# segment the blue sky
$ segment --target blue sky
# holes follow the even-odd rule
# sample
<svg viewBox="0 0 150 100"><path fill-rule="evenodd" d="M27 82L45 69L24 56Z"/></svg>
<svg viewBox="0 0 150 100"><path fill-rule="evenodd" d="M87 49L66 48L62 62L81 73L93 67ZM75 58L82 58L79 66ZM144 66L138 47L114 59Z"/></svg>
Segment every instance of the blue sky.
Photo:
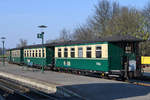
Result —
<svg viewBox="0 0 150 100"><path fill-rule="evenodd" d="M37 26L43 24L48 26L48 27L45 31L45 40L50 39L54 39L58 37L61 30L61 29L66 28L70 30L73 30L76 26L85 22L87 18L93 14L94 9L94 5L96 5L99 0L0 0L0 37L4 36L7 38L6 42L6 46L7 48L11 48L16 47L16 45L19 41L20 38L28 40L28 44L39 43L42 41L36 38L36 34L40 32L40 29L37 28ZM108 0L111 1L116 1L120 3L120 5L127 6L135 7L139 9L143 9L144 5L148 3L148 0ZM0 47L2 47L2 45L0 42Z"/></svg>

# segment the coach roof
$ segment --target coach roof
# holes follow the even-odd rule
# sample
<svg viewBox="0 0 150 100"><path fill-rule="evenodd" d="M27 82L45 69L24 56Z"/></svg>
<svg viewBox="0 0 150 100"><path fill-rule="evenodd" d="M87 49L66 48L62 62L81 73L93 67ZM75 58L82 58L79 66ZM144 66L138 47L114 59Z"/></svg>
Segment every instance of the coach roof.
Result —
<svg viewBox="0 0 150 100"><path fill-rule="evenodd" d="M112 35L114 36L109 36L101 38L98 39L85 41L86 40L74 41L69 41L59 42L51 43L51 45L57 46L61 45L65 45L80 44L90 43L105 42L141 42L144 40L128 35Z"/></svg>
<svg viewBox="0 0 150 100"><path fill-rule="evenodd" d="M84 41L86 40L74 41L66 41L60 42L62 41L49 43L43 45L45 47L49 47L62 45L66 45L79 44L93 43L102 42L140 42L144 41L144 40L128 35L112 35L114 36L109 36L101 38L97 38L99 39ZM31 45L23 47L18 48L8 49L9 50L16 50L24 48L41 48L42 47L42 44L37 44L35 45Z"/></svg>
<svg viewBox="0 0 150 100"><path fill-rule="evenodd" d="M105 41L110 42L141 42L145 40L140 39L130 35L121 35L117 34L119 35L115 35L107 37L101 38Z"/></svg>

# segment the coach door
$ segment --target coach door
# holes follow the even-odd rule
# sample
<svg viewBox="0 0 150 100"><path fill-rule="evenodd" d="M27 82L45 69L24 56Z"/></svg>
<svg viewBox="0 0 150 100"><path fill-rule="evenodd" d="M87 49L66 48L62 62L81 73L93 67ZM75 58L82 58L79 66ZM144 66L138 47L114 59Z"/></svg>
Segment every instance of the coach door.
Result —
<svg viewBox="0 0 150 100"><path fill-rule="evenodd" d="M125 76L124 74L125 78L128 78L129 66L129 60L128 56L124 55L122 61L123 59L123 67L125 74L124 72Z"/></svg>

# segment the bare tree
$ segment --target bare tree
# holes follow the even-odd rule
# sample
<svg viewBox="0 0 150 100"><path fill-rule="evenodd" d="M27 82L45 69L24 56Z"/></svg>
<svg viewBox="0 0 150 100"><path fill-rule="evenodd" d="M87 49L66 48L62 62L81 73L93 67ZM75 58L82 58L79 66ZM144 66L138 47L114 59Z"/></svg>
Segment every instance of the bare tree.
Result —
<svg viewBox="0 0 150 100"><path fill-rule="evenodd" d="M103 0L99 2L97 6L95 6L95 11L94 16L93 16L88 20L86 24L84 24L79 27L75 29L75 36L79 37L79 39L83 38L87 39L91 37L96 35L96 37L101 37L110 35L115 34L128 34L145 39L149 38L148 37L146 29L145 31L145 26L147 22L145 20L142 15L141 11L138 10L134 8L122 7L119 6L119 3L115 2L111 3L107 0ZM150 11L150 7L149 10L147 11Z"/></svg>
<svg viewBox="0 0 150 100"><path fill-rule="evenodd" d="M96 38L96 34L95 36L94 31L93 33L89 26L84 25L82 26L78 26L75 30L73 34L73 39L76 40L81 40L79 41L84 40L91 40Z"/></svg>
<svg viewBox="0 0 150 100"><path fill-rule="evenodd" d="M27 46L27 40L21 39L18 41L21 43L17 44L16 48L17 47L22 47Z"/></svg>
<svg viewBox="0 0 150 100"><path fill-rule="evenodd" d="M64 30L63 28L60 32L60 36L57 38L53 40L47 40L46 43L59 42L63 42L72 40L72 35L70 31L64 28Z"/></svg>
<svg viewBox="0 0 150 100"><path fill-rule="evenodd" d="M150 1L145 7L142 12L142 13L144 16L145 21L147 22L145 30L146 29L150 34ZM149 36L149 38L150 38L150 37Z"/></svg>
<svg viewBox="0 0 150 100"><path fill-rule="evenodd" d="M62 41L67 41L71 40L71 36L70 33L71 35L70 31L64 28L64 29L61 30L59 40Z"/></svg>
<svg viewBox="0 0 150 100"><path fill-rule="evenodd" d="M95 6L95 13L92 19L91 20L90 25L91 23L94 31L94 33L95 33L99 36L103 36L106 34L104 34L106 29L107 23L108 25L109 19L110 19L112 14L111 15L112 10L111 9L111 5L108 0L103 0L99 2L97 6Z"/></svg>
<svg viewBox="0 0 150 100"><path fill-rule="evenodd" d="M95 6L95 10L94 15L89 18L88 19L86 23L86 24L81 25L75 29L74 34L74 38L78 40L84 39L85 40L89 40L94 38L98 38L101 37L106 36L112 33L108 31L108 24L110 24L111 19L116 16L118 16L120 12L120 8L119 4L115 2L112 4L107 0L103 0L99 2L98 5Z"/></svg>
<svg viewBox="0 0 150 100"><path fill-rule="evenodd" d="M59 41L78 40L94 40L94 39L115 34L128 34L146 40L150 39L150 3L145 7L143 11L139 10L139 9L120 6L119 3L115 2L112 3L107 0L100 0L98 4L95 7L95 11L92 17L91 15L86 22L85 24L80 25L73 30L73 34L70 34L70 31L63 29L60 33L60 37L52 41ZM143 43L141 47L143 51L142 54L146 54L150 49L147 50L144 48L148 47L149 43L150 42L148 42L144 44Z"/></svg>

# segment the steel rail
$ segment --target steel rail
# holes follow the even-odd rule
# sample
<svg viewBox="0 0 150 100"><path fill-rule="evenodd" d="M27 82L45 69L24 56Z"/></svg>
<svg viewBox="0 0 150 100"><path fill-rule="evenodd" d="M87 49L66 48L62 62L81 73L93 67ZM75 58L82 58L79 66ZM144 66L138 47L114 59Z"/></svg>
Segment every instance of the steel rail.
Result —
<svg viewBox="0 0 150 100"><path fill-rule="evenodd" d="M56 96L52 96L42 92L38 91L34 89L32 89L28 87L24 86L10 80L3 77L0 77L0 89L1 89L8 92L8 93L20 95L21 96L28 99L29 100L37 100L38 96L40 98L44 98L52 100L59 100L54 97Z"/></svg>

